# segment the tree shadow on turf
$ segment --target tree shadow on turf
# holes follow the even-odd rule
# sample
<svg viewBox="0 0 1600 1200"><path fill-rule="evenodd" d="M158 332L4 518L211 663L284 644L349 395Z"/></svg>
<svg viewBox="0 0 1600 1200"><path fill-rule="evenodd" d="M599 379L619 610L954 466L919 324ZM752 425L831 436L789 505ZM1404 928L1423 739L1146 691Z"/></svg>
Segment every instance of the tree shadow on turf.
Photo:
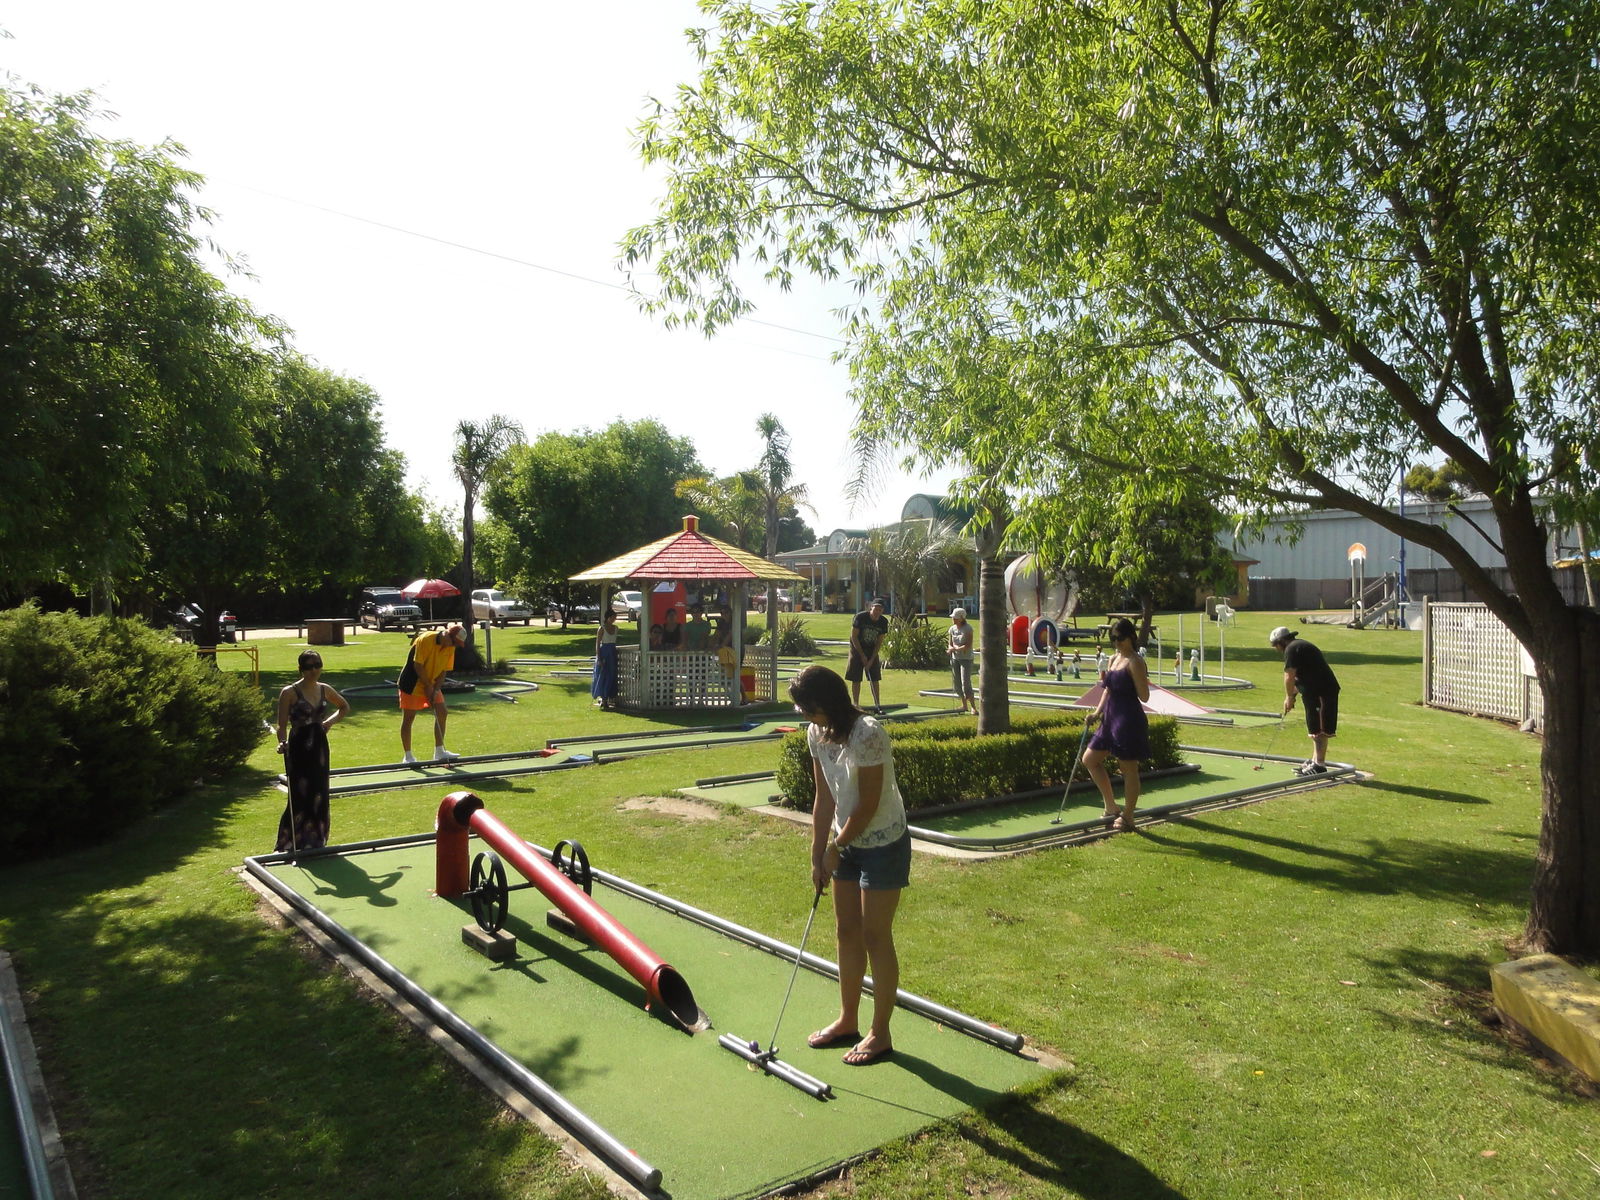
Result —
<svg viewBox="0 0 1600 1200"><path fill-rule="evenodd" d="M1434 990L1425 1015L1395 1012L1389 1008L1373 1009L1375 1017L1386 1024L1407 1029L1417 1037L1476 1063L1518 1073L1542 1098L1566 1105L1591 1104L1600 1088L1569 1069L1558 1067L1529 1047L1525 1038L1509 1037L1494 1004L1490 988L1490 971L1499 955L1460 954L1413 946L1393 947L1387 955L1366 955L1363 960L1397 994L1415 991L1418 981Z"/></svg>
<svg viewBox="0 0 1600 1200"><path fill-rule="evenodd" d="M1193 855L1242 869L1293 880L1332 890L1375 895L1410 895L1435 900L1468 901L1514 906L1525 903L1530 856L1524 849L1503 850L1403 837L1366 839L1362 851L1354 852L1225 825L1187 816L1178 827L1195 836L1171 837L1156 827L1140 827L1141 837L1175 854Z"/></svg>
<svg viewBox="0 0 1600 1200"><path fill-rule="evenodd" d="M1480 795L1442 789L1400 784L1388 781L1369 780L1356 781L1353 786L1379 790L1385 793L1395 793L1416 797L1420 799L1459 804L1487 805L1493 802Z"/></svg>
<svg viewBox="0 0 1600 1200"><path fill-rule="evenodd" d="M1043 1106L1050 1092L1044 1091L1007 1098L992 1110L961 1122L959 1138L977 1151L1067 1194L1087 1200L1184 1200L1184 1194L1168 1185L1137 1159L1103 1139L1050 1113Z"/></svg>

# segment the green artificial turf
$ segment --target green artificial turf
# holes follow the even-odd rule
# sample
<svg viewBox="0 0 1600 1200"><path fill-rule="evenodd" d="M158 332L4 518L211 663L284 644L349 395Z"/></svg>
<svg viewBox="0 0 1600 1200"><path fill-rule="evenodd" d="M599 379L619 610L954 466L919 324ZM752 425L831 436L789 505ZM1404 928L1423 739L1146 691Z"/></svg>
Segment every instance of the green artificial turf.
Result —
<svg viewBox="0 0 1600 1200"><path fill-rule="evenodd" d="M1593 1092L1504 1040L1488 1018L1488 971L1521 930L1538 830L1538 740L1499 723L1419 707L1421 637L1415 633L1306 626L1345 684L1332 756L1370 771L1372 779L1216 812L1083 846L975 862L918 856L896 927L906 988L1040 1039L1075 1067L996 1106L893 1142L822 1193L864 1197L1239 1198L1593 1197L1600 1126ZM604 1192L348 979L262 916L233 873L245 856L270 850L283 800L271 783L282 762L265 741L246 767L104 844L0 874L0 940L12 953L74 1168L89 1195L159 1200L176 1197L600 1197ZM544 843L579 836L597 866L791 941L809 878L803 829L731 806L637 806L699 778L772 769L772 743L748 743L638 757L591 768L479 783L475 788L506 821ZM452 712L448 744L464 754L523 750L562 735L717 724L727 716L598 714L583 679L556 680L532 670L541 692ZM1228 642L1228 672L1254 679L1260 691L1230 693L1229 706L1272 709L1281 695L1281 664L1265 633L1294 615L1242 612ZM334 838L349 841L416 832L427 789L366 793L333 802ZM399 752L393 701L363 701L331 735L335 766L395 760ZM323 652L333 686L392 678L405 657L403 636L366 634ZM496 630L496 657L590 654L594 628ZM265 689L275 696L303 643L260 640ZM945 682L944 672L885 672L884 700L905 702ZM1264 729L1206 729L1206 744L1260 754ZM1295 757L1308 746L1292 717L1272 753ZM812 632L840 639L850 618L811 617Z"/></svg>
<svg viewBox="0 0 1600 1200"><path fill-rule="evenodd" d="M839 1051L810 1051L804 1034L827 1023L837 1011L837 982L806 970L800 973L777 1041L783 1060L833 1085L837 1099L821 1102L757 1071L716 1043L721 1032L770 1044L794 960L783 960L612 889L596 887L595 900L686 979L715 1028L690 1036L643 1011L644 989L597 947L584 947L547 929L543 916L550 903L536 891L511 891L506 929L520 941L516 959L494 965L461 943L460 928L472 919L466 905L433 898L434 850L429 843L274 866L273 873L542 1078L664 1175L664 1188L680 1200L752 1195L816 1172L1044 1076L1041 1067L1023 1058L903 1011L895 1018L895 1058L866 1070L842 1065ZM802 893L782 936L798 943L808 906Z"/></svg>

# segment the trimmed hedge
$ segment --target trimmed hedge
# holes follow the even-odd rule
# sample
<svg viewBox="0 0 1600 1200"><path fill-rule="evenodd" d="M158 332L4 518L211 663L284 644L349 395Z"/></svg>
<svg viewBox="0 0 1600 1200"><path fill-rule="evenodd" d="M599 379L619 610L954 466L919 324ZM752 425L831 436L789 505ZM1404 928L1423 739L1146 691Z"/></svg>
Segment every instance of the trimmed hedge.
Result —
<svg viewBox="0 0 1600 1200"><path fill-rule="evenodd" d="M0 795L0 862L51 853L107 837L194 786L197 779L241 765L261 738L266 704L245 678L221 672L183 645L137 621L42 612L32 605L0 613L0 774L8 783Z"/></svg>
<svg viewBox="0 0 1600 1200"><path fill-rule="evenodd" d="M1018 715L1009 733L979 737L970 719L958 718L904 724L888 723L897 780L908 811L1003 795L1064 784L1078 750L1084 717L1081 713ZM802 731L786 735L781 743L775 779L785 806L809 812L814 792L806 734ZM1141 765L1145 770L1162 769L1180 765L1177 724L1174 718L1151 716L1149 723L1152 756ZM1088 777L1080 764L1078 778ZM1116 771L1114 758L1107 767Z"/></svg>

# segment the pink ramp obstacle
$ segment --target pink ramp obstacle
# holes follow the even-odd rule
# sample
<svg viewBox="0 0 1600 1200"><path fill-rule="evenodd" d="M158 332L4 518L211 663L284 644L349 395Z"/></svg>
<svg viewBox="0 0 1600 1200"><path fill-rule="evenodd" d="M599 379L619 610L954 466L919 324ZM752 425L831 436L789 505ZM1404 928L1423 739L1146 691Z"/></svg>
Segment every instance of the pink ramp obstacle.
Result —
<svg viewBox="0 0 1600 1200"><path fill-rule="evenodd" d="M556 867L535 853L524 841L485 808L481 799L468 790L449 794L439 806L436 829L436 894L451 900L467 893L469 882L469 832L474 831L568 917L586 938L602 949L646 988L646 1008L669 1016L672 1021L691 1033L707 1024L687 983L680 975Z"/></svg>
<svg viewBox="0 0 1600 1200"><path fill-rule="evenodd" d="M1150 687L1150 700L1141 704L1145 712L1178 717L1192 717L1210 715L1213 711L1194 703L1152 683ZM1073 703L1074 707L1095 708L1105 687L1098 682Z"/></svg>

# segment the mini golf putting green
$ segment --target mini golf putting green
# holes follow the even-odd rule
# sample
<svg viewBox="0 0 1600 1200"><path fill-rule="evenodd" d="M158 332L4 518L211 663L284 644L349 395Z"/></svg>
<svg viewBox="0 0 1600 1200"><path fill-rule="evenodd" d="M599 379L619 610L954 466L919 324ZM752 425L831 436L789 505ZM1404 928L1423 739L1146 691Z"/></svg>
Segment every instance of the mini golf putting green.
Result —
<svg viewBox="0 0 1600 1200"><path fill-rule="evenodd" d="M681 973L714 1027L691 1036L643 1010L643 989L604 952L570 940L544 924L550 902L536 890L512 891L506 929L518 939L518 955L494 964L462 943L461 928L472 921L469 904L434 897L434 841L429 837L343 848L290 862L276 854L246 861L253 875L269 875L295 904L315 908L544 1081L662 1175L661 1190L680 1200L757 1195L811 1177L934 1122L998 1101L1007 1091L1046 1075L1040 1063L902 1008L895 1017L895 1057L864 1069L844 1066L840 1050L812 1051L803 1039L836 1012L837 983L808 968L800 971L778 1038L779 1058L831 1084L836 1098L822 1102L751 1067L716 1043L720 1033L769 1042L793 965L793 950L785 958L622 890L597 869L594 896L610 913ZM797 892L793 926L774 935L799 940L810 900ZM823 918L809 951L831 947ZM907 962L906 983L916 980L916 963Z"/></svg>
<svg viewBox="0 0 1600 1200"><path fill-rule="evenodd" d="M1103 829L1103 804L1096 788L1079 782L1070 790L1063 805L1060 789L1044 794L938 812L913 812L910 816L913 836L960 848L999 849L1080 837L1086 831ZM1355 770L1344 764L1329 763L1330 772L1308 779L1295 774L1300 760L1180 746L1185 762L1195 769L1143 779L1138 812L1141 816L1169 816L1186 810L1238 802L1279 789L1340 781ZM1123 791L1118 783L1114 793L1120 804ZM1060 824L1053 823L1059 810Z"/></svg>

